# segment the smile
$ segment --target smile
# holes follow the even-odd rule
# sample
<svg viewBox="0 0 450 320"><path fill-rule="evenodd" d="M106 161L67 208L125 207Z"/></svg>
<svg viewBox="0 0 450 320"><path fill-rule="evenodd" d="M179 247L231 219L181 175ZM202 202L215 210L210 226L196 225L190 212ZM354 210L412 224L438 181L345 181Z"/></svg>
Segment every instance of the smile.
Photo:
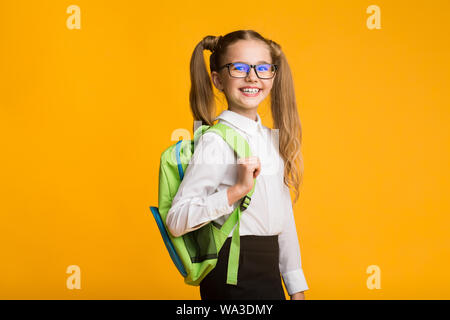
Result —
<svg viewBox="0 0 450 320"><path fill-rule="evenodd" d="M243 95L250 97L254 97L260 94L261 89L255 88L240 88L242 89L238 89L242 92Z"/></svg>

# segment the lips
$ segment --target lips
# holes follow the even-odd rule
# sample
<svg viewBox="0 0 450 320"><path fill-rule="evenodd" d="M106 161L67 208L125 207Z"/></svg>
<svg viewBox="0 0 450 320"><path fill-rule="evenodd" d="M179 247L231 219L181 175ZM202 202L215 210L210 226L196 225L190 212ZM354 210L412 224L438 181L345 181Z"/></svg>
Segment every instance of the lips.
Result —
<svg viewBox="0 0 450 320"><path fill-rule="evenodd" d="M246 87L238 89L241 91L244 96L250 97L254 97L260 94L261 90L260 88L254 87ZM252 92L245 92L242 90L246 88L258 89L258 91L254 93Z"/></svg>
<svg viewBox="0 0 450 320"><path fill-rule="evenodd" d="M262 89L258 87L253 87L248 86L244 87L238 89L242 91L244 89L257 89L262 90Z"/></svg>

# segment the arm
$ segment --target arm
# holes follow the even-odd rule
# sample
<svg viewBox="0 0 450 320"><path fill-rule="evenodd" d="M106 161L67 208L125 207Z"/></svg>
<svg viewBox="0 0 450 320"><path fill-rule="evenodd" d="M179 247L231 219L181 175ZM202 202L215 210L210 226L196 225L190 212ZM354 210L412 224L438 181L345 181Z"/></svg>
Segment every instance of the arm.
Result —
<svg viewBox="0 0 450 320"><path fill-rule="evenodd" d="M293 300L305 300L305 298L304 291L300 291L302 292L293 293L295 294L290 295L292 301Z"/></svg>
<svg viewBox="0 0 450 320"><path fill-rule="evenodd" d="M233 204L229 202L228 193L228 188L217 191L218 186L224 181L225 176L229 173L229 169L234 161L234 152L221 137L213 133L204 133L199 139L189 164L186 169L184 177L178 189L166 218L167 227L172 234L177 237L199 228L223 215L231 213L234 209Z"/></svg>
<svg viewBox="0 0 450 320"><path fill-rule="evenodd" d="M300 250L295 223L289 189L286 185L285 187L284 193L286 200L288 211L285 217L284 225L282 233L279 236L280 262L280 269L287 291L293 300L304 298L304 291L309 289L303 273Z"/></svg>

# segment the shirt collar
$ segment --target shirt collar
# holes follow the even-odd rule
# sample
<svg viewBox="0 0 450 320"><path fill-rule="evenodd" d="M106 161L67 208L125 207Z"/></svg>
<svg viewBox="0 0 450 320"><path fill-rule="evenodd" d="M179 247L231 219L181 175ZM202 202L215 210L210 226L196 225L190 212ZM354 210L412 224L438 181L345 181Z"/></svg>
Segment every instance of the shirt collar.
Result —
<svg viewBox="0 0 450 320"><path fill-rule="evenodd" d="M223 110L219 116L213 120L222 119L228 122L247 133L253 135L259 130L263 130L261 119L258 113L256 114L257 118L257 122L247 117L230 110Z"/></svg>

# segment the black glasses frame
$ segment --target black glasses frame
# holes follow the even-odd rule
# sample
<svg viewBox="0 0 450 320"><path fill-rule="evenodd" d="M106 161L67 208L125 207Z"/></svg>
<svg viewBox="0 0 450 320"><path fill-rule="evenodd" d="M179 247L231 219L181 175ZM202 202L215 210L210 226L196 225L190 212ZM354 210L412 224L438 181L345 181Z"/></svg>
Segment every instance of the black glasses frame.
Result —
<svg viewBox="0 0 450 320"><path fill-rule="evenodd" d="M237 78L246 78L249 74L252 68L256 69L255 70L255 72L258 78L263 79L272 79L276 74L278 69L278 65L274 64L269 64L265 63L256 65L251 65L241 62L238 63L249 65L249 68L246 75L241 77L232 76L231 73L230 69L229 67L236 63L228 63L220 67L219 67L218 71L220 71L222 68L227 67L230 77ZM275 70L272 77L268 78L264 78L260 77L256 68L256 66L260 66L258 65L270 65L274 67L275 69Z"/></svg>

